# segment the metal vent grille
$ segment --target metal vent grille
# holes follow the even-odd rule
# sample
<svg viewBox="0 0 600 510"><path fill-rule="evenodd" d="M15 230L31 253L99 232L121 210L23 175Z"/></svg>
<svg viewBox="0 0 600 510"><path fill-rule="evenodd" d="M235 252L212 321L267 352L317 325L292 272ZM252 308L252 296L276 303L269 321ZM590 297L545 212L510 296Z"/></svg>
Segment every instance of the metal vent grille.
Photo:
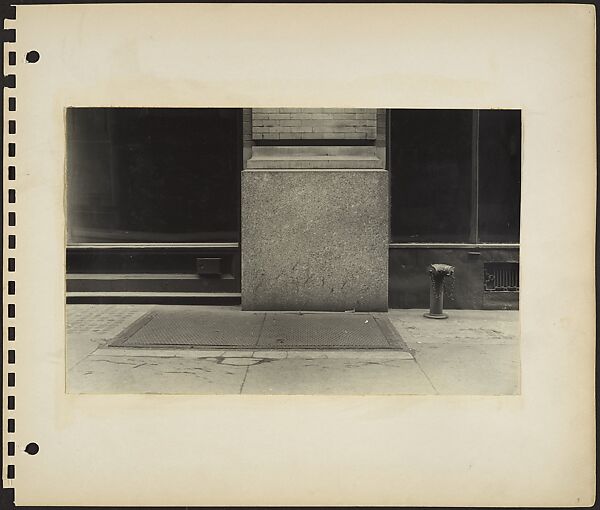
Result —
<svg viewBox="0 0 600 510"><path fill-rule="evenodd" d="M485 291L519 291L519 262L491 262L489 263L484 263L484 287Z"/></svg>

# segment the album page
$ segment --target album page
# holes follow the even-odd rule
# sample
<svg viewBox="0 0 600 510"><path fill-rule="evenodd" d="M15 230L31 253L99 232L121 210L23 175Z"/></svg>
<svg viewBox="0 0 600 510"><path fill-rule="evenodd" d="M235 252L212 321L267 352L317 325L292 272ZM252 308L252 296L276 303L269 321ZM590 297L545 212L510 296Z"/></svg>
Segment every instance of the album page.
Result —
<svg viewBox="0 0 600 510"><path fill-rule="evenodd" d="M14 75L14 87L4 89L3 203L4 484L15 489L17 505L102 506L362 505L423 506L591 506L595 500L595 213L596 209L595 12L590 5L300 4L92 4L88 5L20 5L5 27L15 37L4 45L5 75Z"/></svg>

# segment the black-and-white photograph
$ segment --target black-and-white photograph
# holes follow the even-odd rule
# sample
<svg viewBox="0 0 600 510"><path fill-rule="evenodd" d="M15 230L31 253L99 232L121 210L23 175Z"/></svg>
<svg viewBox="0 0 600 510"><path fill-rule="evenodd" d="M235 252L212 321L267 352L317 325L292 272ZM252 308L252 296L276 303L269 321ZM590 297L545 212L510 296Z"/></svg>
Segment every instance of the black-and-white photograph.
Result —
<svg viewBox="0 0 600 510"><path fill-rule="evenodd" d="M71 107L66 109L66 212L67 392L78 394L167 394L512 395L520 393L519 316L519 253L521 190L521 111L511 110L319 108L139 108Z"/></svg>

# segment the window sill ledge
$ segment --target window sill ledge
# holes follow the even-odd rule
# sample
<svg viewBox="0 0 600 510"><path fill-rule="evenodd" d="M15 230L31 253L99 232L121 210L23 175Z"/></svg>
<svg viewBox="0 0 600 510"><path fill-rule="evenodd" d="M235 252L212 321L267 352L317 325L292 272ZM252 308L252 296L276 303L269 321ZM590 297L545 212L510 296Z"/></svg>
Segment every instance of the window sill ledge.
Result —
<svg viewBox="0 0 600 510"><path fill-rule="evenodd" d="M413 248L424 249L501 249L519 249L520 245L519 243L389 243L389 249L409 249Z"/></svg>

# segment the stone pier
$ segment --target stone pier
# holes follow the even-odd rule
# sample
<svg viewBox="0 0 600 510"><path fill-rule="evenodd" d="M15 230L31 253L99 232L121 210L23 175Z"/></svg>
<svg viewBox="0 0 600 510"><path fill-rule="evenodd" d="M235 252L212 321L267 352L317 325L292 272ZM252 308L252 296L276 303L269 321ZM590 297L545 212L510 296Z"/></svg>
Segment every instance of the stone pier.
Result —
<svg viewBox="0 0 600 510"><path fill-rule="evenodd" d="M389 226L388 217L388 175L384 165L381 138L377 136L378 111L363 109L278 109L253 109L251 123L245 115L245 151L248 156L242 176L242 309L249 310L387 311Z"/></svg>

